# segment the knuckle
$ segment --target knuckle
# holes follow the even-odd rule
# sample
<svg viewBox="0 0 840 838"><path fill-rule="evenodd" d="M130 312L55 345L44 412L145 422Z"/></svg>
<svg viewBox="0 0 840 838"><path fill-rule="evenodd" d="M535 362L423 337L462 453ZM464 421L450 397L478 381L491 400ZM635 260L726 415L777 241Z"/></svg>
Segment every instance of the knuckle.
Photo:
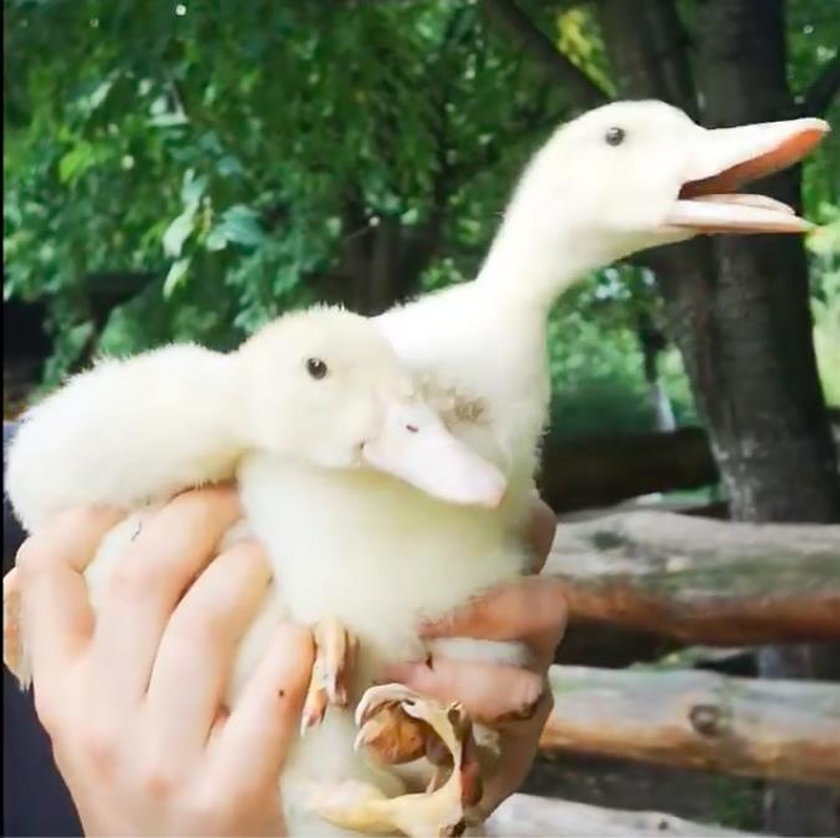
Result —
<svg viewBox="0 0 840 838"><path fill-rule="evenodd" d="M524 672L514 683L511 693L512 704L515 708L515 713L520 718L525 719L532 718L543 695L543 684L541 679L525 676Z"/></svg>
<svg viewBox="0 0 840 838"><path fill-rule="evenodd" d="M47 552L38 538L31 536L22 543L17 552L15 562L21 584L25 584L29 580L43 572L51 563Z"/></svg>
<svg viewBox="0 0 840 838"><path fill-rule="evenodd" d="M199 789L192 792L184 801L182 806L185 822L191 824L197 834L210 834L218 829L221 822L231 816L231 795L227 794L221 795L208 789Z"/></svg>
<svg viewBox="0 0 840 838"><path fill-rule="evenodd" d="M119 738L112 726L100 722L91 724L80 732L81 747L86 760L99 774L109 774L114 771L119 757Z"/></svg>
<svg viewBox="0 0 840 838"><path fill-rule="evenodd" d="M219 794L218 790L205 783L201 789L192 789L182 807L186 815L186 821L205 834L227 829L230 825L240 823L266 804L266 790L265 786L247 787L237 782L234 788L227 787L225 794Z"/></svg>
<svg viewBox="0 0 840 838"><path fill-rule="evenodd" d="M171 757L163 752L156 752L145 757L138 770L138 780L141 792L147 797L156 800L163 800L173 796L181 782L181 774Z"/></svg>

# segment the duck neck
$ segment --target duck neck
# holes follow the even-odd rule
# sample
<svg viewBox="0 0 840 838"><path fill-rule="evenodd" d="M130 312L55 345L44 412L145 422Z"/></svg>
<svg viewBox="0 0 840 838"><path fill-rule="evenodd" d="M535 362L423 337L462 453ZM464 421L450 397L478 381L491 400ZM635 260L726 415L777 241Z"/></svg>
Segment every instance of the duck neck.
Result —
<svg viewBox="0 0 840 838"><path fill-rule="evenodd" d="M506 216L475 282L499 304L528 309L545 317L554 303L565 290L582 277L616 258L594 233L588 233L570 212L566 221L553 214L551 218L539 218L532 212L514 202Z"/></svg>

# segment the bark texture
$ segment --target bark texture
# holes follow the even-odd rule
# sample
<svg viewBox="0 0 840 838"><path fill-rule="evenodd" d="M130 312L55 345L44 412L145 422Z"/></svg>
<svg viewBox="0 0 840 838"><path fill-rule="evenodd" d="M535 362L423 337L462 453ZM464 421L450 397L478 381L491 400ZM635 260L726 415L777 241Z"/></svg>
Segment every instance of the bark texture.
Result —
<svg viewBox="0 0 840 838"><path fill-rule="evenodd" d="M684 767L721 771L746 776L789 779L840 788L840 686L802 681L769 681L727 677L713 673L677 670L673 671L609 670L555 666L549 672L555 704L539 743L543 749L561 749Z"/></svg>
<svg viewBox="0 0 840 838"><path fill-rule="evenodd" d="M711 520L662 512L644 511L611 515L579 523L560 525L544 572L563 580L571 618L606 622L614 626L663 634L689 644L714 645L741 645L820 640L840 641L840 525L758 525Z"/></svg>
<svg viewBox="0 0 840 838"><path fill-rule="evenodd" d="M680 347L698 406L707 420L716 460L731 498L732 517L743 521L830 522L840 521L840 481L813 350L805 251L800 237L719 237L666 249L651 255L665 302L669 331ZM702 92L702 119L710 127L783 119L797 114L787 83L783 0L709 0L702 4L696 33L698 80L693 83L683 31L673 0L600 0L601 19L615 77L624 96L655 96L697 112L696 87ZM834 834L840 827L835 800L824 793L777 787L768 796L766 829L780 834ZM836 668L837 646L805 650L770 650L763 656L762 673L769 677L830 677ZM760 185L761 191L799 207L800 171L794 168Z"/></svg>

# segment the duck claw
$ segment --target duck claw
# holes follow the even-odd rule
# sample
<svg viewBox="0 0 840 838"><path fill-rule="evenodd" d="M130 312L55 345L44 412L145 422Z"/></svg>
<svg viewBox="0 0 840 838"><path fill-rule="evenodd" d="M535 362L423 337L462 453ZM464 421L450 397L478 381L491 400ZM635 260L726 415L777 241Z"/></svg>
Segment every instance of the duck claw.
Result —
<svg viewBox="0 0 840 838"><path fill-rule="evenodd" d="M410 717L394 702L384 705L361 725L354 743L355 750L365 749L374 754L379 761L388 765L402 764L421 758L427 754L429 737L435 735L426 723Z"/></svg>
<svg viewBox="0 0 840 838"><path fill-rule="evenodd" d="M305 734L307 730L318 725L323 721L328 706L346 707L349 701L350 685L358 647L357 638L345 629L338 619L326 618L317 622L313 628L313 633L316 646L316 655L302 713L301 726L301 735Z"/></svg>
<svg viewBox="0 0 840 838"><path fill-rule="evenodd" d="M318 813L328 821L344 828L371 833L398 830L408 836L454 836L463 834L472 808L476 806L481 796L481 768L471 720L459 703L443 704L424 697L397 683L369 688L356 709L356 722L361 727L356 742L357 747L364 747L385 762L393 764L422 756L432 759L435 768L426 792L409 794L388 798L376 788L364 783L344 783L322 792L314 805Z"/></svg>

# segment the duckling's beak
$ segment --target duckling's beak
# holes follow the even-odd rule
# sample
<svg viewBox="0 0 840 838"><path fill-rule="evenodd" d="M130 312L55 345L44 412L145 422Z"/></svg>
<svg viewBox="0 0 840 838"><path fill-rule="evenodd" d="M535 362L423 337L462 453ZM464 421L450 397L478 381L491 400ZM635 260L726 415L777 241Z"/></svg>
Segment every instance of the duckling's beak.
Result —
<svg viewBox="0 0 840 838"><path fill-rule="evenodd" d="M485 506L495 508L501 503L507 488L507 481L496 467L479 456L449 432L438 415L428 405L415 401L388 401L385 406L383 425L378 435L365 443L362 449L362 460L370 467L393 475L442 500L456 504Z"/></svg>
<svg viewBox="0 0 840 838"><path fill-rule="evenodd" d="M689 165L677 199L665 219L664 228L689 228L697 233L800 233L811 229L812 224L797 216L791 206L761 195L735 193L743 185L784 169L798 162L816 146L830 129L828 123L815 117L713 130L697 127L696 140L690 146Z"/></svg>

